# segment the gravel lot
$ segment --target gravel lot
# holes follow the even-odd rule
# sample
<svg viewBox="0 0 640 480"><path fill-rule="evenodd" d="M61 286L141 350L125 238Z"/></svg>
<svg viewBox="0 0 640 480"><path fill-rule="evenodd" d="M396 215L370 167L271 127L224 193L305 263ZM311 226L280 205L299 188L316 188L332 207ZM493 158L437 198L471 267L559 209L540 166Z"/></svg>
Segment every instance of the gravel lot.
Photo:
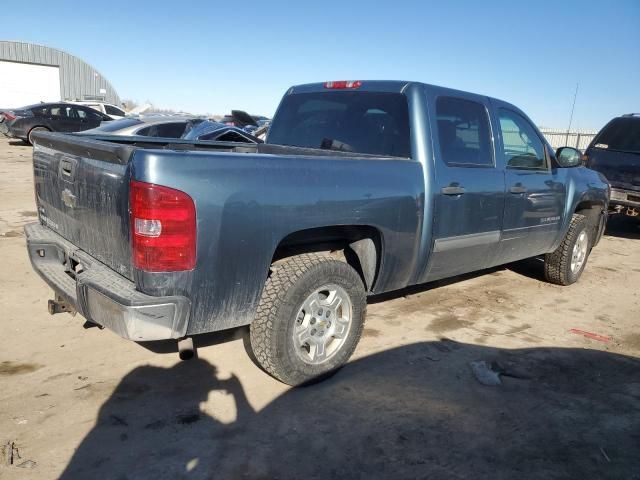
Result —
<svg viewBox="0 0 640 480"><path fill-rule="evenodd" d="M604 239L593 252L580 283L568 288L542 282L540 263L532 260L370 300L365 335L352 361L332 379L306 388L290 389L261 372L245 354L242 330L202 338L198 361L179 362L176 354L154 345L155 352L102 330L82 328L83 319L65 314L50 317L45 306L52 293L30 268L21 226L36 219L31 170L31 147L1 139L0 144L0 251L4 266L0 273L0 306L3 312L0 354L0 444L14 443L14 449L4 447L2 464L13 450L13 466L0 465L1 479L278 478L589 478L640 479L640 228L633 221L612 221ZM484 386L476 380L468 363L482 359L503 372L501 386ZM598 334L586 338L580 331Z"/></svg>

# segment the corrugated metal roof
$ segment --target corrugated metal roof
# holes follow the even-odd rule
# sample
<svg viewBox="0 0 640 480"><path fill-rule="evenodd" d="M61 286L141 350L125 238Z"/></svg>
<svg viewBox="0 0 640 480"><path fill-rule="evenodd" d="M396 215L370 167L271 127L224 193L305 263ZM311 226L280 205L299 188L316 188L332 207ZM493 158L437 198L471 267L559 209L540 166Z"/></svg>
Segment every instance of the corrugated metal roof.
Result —
<svg viewBox="0 0 640 480"><path fill-rule="evenodd" d="M16 62L55 66L59 66L60 76L61 100L69 100L102 99L106 102L120 105L120 98L112 86L102 74L81 59L58 49L31 43L11 41L0 41L0 60Z"/></svg>

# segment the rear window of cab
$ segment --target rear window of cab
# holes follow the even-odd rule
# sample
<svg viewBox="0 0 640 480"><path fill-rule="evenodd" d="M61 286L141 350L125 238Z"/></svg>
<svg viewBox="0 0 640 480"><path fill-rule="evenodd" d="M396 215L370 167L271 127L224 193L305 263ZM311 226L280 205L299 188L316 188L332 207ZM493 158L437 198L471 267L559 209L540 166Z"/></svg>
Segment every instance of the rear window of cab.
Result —
<svg viewBox="0 0 640 480"><path fill-rule="evenodd" d="M349 91L335 91L292 94L285 97L279 108L268 135L267 143L291 146L342 151L358 153L409 158L411 155L409 118L407 98L402 94L396 93Z"/></svg>

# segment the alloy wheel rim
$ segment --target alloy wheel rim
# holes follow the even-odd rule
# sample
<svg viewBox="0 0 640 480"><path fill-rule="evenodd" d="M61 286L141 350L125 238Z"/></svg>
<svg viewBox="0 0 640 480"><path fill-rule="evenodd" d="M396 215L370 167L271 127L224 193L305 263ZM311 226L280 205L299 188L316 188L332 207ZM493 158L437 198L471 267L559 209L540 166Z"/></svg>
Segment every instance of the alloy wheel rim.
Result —
<svg viewBox="0 0 640 480"><path fill-rule="evenodd" d="M348 293L341 287L334 284L328 284L317 289L306 298L297 313L293 330L293 340L296 352L299 358L307 364L318 365L326 362L336 354L345 342L351 328L353 316L353 309Z"/></svg>
<svg viewBox="0 0 640 480"><path fill-rule="evenodd" d="M582 267L586 259L587 254L588 242L587 232L583 230L578 237L572 251L572 254L570 266L572 273L577 273Z"/></svg>

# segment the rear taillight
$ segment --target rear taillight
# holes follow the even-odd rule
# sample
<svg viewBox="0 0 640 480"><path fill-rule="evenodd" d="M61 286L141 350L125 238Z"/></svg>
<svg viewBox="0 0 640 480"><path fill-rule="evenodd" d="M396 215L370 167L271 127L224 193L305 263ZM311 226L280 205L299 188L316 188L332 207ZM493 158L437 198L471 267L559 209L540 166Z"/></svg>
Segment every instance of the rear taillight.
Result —
<svg viewBox="0 0 640 480"><path fill-rule="evenodd" d="M324 88L329 89L357 89L362 85L362 81L330 81L324 83Z"/></svg>
<svg viewBox="0 0 640 480"><path fill-rule="evenodd" d="M2 114L7 121L12 121L16 119L17 117L14 115L8 112L3 112Z"/></svg>
<svg viewBox="0 0 640 480"><path fill-rule="evenodd" d="M163 186L131 180L130 185L130 211L133 263L136 269L154 272L161 272L192 270L196 263L196 242L197 238L195 205L191 197L184 192Z"/></svg>

